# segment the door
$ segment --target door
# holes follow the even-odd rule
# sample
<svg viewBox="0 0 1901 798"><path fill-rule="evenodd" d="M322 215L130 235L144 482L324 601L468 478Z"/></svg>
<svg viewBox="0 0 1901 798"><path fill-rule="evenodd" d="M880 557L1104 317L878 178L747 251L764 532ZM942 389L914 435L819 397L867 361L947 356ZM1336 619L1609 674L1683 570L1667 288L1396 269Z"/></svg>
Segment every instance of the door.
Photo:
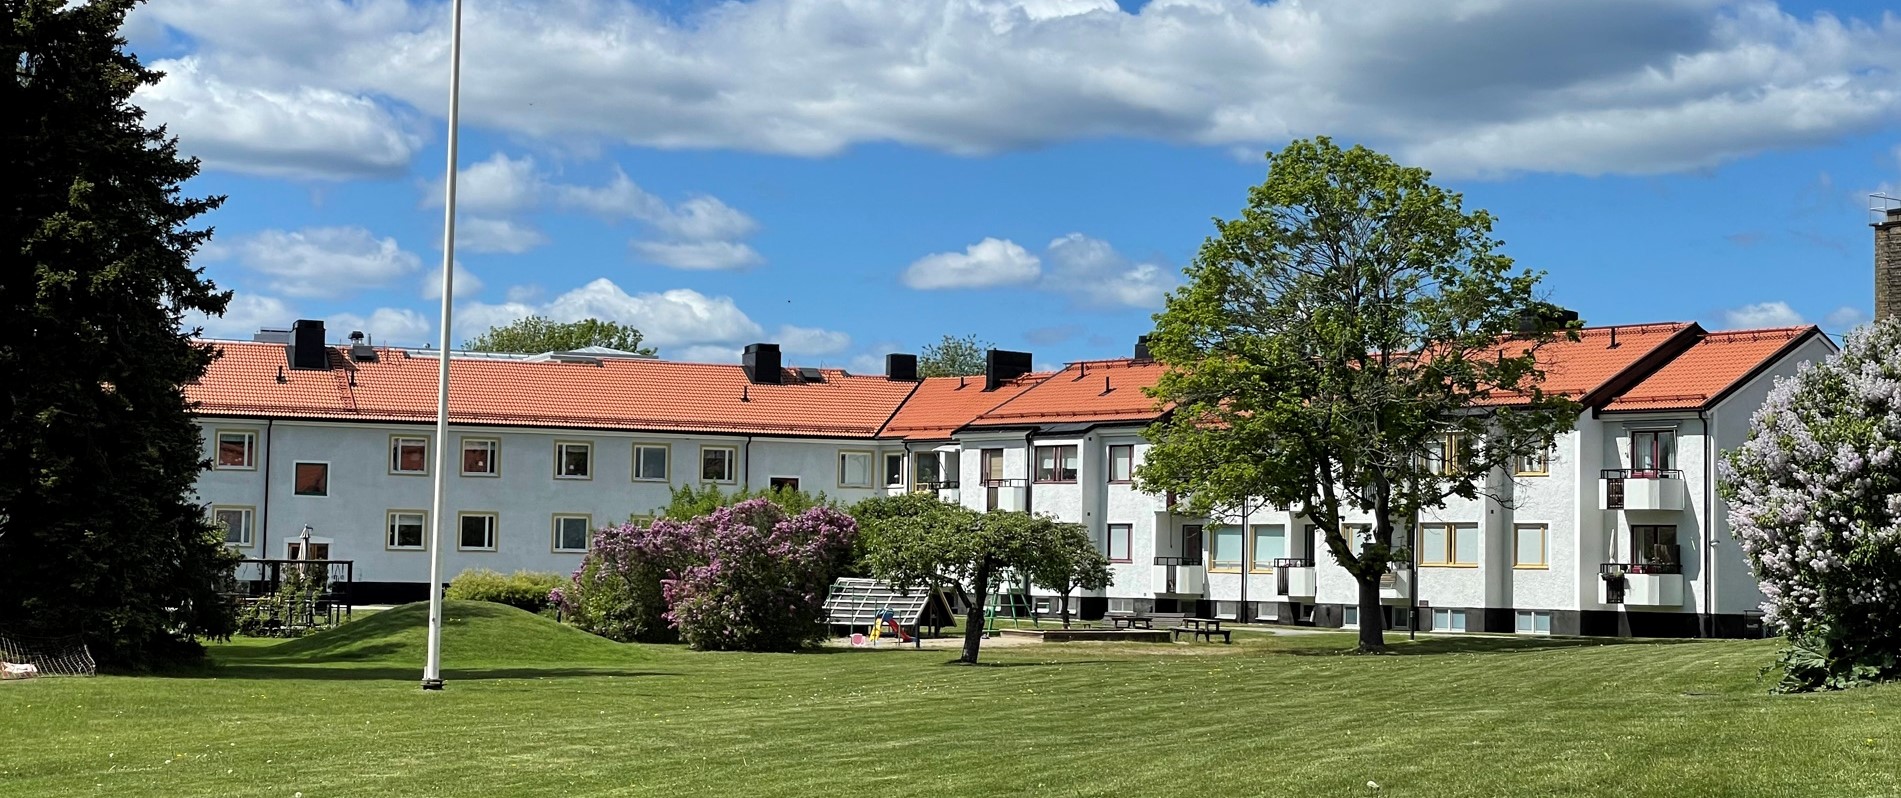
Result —
<svg viewBox="0 0 1901 798"><path fill-rule="evenodd" d="M1675 469L1675 432L1670 430L1655 431L1640 431L1631 433L1631 458L1633 477L1640 478L1658 476L1657 472Z"/></svg>
<svg viewBox="0 0 1901 798"><path fill-rule="evenodd" d="M1203 563L1205 554L1203 535L1203 526L1198 524L1183 525L1182 532L1182 550L1183 564L1193 565Z"/></svg>

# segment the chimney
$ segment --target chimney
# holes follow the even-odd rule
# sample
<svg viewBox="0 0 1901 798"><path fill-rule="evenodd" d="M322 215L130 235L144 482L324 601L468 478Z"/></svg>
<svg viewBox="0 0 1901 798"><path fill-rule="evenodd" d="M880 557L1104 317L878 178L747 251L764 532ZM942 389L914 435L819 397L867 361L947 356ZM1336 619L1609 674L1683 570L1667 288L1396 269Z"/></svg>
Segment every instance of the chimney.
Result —
<svg viewBox="0 0 1901 798"><path fill-rule="evenodd" d="M986 352L985 365L985 391L994 390L1007 382L1031 371L1032 354L1028 353L991 349Z"/></svg>
<svg viewBox="0 0 1901 798"><path fill-rule="evenodd" d="M290 367L294 369L317 370L327 370L329 366L328 353L325 343L325 334L324 323L320 320L299 319L293 324L290 342L287 346L287 355Z"/></svg>
<svg viewBox="0 0 1901 798"><path fill-rule="evenodd" d="M743 366L749 380L755 384L781 384L783 379L780 351L778 344L764 343L756 343L745 346L742 360Z"/></svg>
<svg viewBox="0 0 1901 798"><path fill-rule="evenodd" d="M1872 224L1875 231L1875 320L1901 316L1901 203L1889 198L1880 198L1897 206L1882 209L1880 219Z"/></svg>
<svg viewBox="0 0 1901 798"><path fill-rule="evenodd" d="M1153 360L1150 352L1148 343L1150 338L1150 335L1142 335L1138 337L1134 348L1133 359L1139 362L1148 362Z"/></svg>
<svg viewBox="0 0 1901 798"><path fill-rule="evenodd" d="M913 382L918 380L918 364L916 355L892 353L886 356L886 376L889 381L902 381Z"/></svg>

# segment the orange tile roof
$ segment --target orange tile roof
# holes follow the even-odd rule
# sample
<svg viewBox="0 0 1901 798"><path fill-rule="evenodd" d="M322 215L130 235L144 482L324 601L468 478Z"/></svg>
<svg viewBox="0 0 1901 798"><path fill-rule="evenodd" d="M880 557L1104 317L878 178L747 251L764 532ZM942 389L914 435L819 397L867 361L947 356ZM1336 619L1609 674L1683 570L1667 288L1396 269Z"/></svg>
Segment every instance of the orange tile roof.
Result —
<svg viewBox="0 0 1901 798"><path fill-rule="evenodd" d="M1540 386L1546 394L1560 394L1575 399L1602 399L1591 395L1612 387L1612 382L1651 355L1666 356L1668 347L1681 345L1702 330L1691 323L1667 322L1661 323L1584 328L1579 331L1578 341L1559 339L1539 348L1537 360L1545 375ZM1499 405L1513 403L1517 394L1499 393L1483 404ZM1523 353L1523 345L1507 354Z"/></svg>
<svg viewBox="0 0 1901 798"><path fill-rule="evenodd" d="M1160 417L1164 411L1143 390L1154 386L1167 368L1156 362L1117 359L1072 363L1010 401L1004 403L977 417L970 426L1012 426L1036 424L1077 423L1113 421L1145 421Z"/></svg>
<svg viewBox="0 0 1901 798"><path fill-rule="evenodd" d="M926 378L883 429L881 437L911 440L948 440L959 429L987 411L1022 394L1050 376L1048 372L1024 375L992 391L985 391L983 376Z"/></svg>
<svg viewBox="0 0 1901 798"><path fill-rule="evenodd" d="M606 357L597 364L503 359L452 358L450 419L456 423L693 432L784 434L860 438L874 437L918 384L825 369L823 383L802 383L788 370L787 385L751 385L741 366ZM284 383L276 379L286 360L284 344L216 342L223 353L201 380L185 388L201 415L382 421L434 421L438 362L434 356L412 356L398 349L378 349L378 362L346 362L337 348L331 348L331 371L283 369Z"/></svg>
<svg viewBox="0 0 1901 798"><path fill-rule="evenodd" d="M1705 335L1695 344L1607 404L1605 411L1651 411L1704 409L1719 400L1740 382L1811 334L1821 334L1815 326L1788 327L1711 332Z"/></svg>

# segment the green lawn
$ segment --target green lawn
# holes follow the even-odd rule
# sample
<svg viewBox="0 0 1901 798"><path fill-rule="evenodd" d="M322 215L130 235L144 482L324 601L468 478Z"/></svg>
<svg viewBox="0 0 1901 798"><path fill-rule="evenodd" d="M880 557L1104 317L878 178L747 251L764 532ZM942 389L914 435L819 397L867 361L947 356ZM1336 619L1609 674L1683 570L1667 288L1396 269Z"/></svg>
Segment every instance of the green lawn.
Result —
<svg viewBox="0 0 1901 798"><path fill-rule="evenodd" d="M1398 646L1398 657L1345 656L1346 635L1236 635L1236 645L999 647L984 654L994 667L951 667L945 651L888 648L799 655L698 654L675 648L617 645L499 605L450 602L445 633L446 692L419 691L423 612L404 606L301 641L241 641L215 648L212 668L164 676L49 679L0 686L0 795L8 796L567 796L859 796L1095 795L1100 796L1374 795L1389 796L1901 796L1901 687L1797 697L1768 696L1755 674L1774 646L1766 642L1638 642L1438 638Z"/></svg>

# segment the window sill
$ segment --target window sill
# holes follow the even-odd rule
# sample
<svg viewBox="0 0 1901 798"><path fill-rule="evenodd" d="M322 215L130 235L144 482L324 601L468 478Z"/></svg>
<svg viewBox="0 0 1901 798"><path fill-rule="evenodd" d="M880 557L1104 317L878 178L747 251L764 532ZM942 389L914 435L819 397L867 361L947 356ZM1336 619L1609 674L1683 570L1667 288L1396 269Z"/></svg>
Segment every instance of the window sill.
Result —
<svg viewBox="0 0 1901 798"><path fill-rule="evenodd" d="M1235 568L1224 568L1208 567L1207 572L1212 574L1216 573L1223 574L1241 574L1242 570L1237 567Z"/></svg>
<svg viewBox="0 0 1901 798"><path fill-rule="evenodd" d="M1032 484L1077 484L1077 480L1034 480Z"/></svg>
<svg viewBox="0 0 1901 798"><path fill-rule="evenodd" d="M552 549L551 552L558 554L585 554L589 551L586 549Z"/></svg>
<svg viewBox="0 0 1901 798"><path fill-rule="evenodd" d="M428 471L397 471L393 470L387 473L394 476L415 476L424 477L428 476Z"/></svg>
<svg viewBox="0 0 1901 798"><path fill-rule="evenodd" d="M386 544L385 551L418 551L416 552L426 551L426 547L422 546L391 546Z"/></svg>
<svg viewBox="0 0 1901 798"><path fill-rule="evenodd" d="M328 493L305 493L299 492L292 495L296 497L315 498L328 498Z"/></svg>
<svg viewBox="0 0 1901 798"><path fill-rule="evenodd" d="M227 471L254 472L258 470L257 466L241 466L217 465L211 470L218 471Z"/></svg>
<svg viewBox="0 0 1901 798"><path fill-rule="evenodd" d="M477 548L465 547L459 546L455 549L459 552L493 553L498 551L496 547Z"/></svg>
<svg viewBox="0 0 1901 798"><path fill-rule="evenodd" d="M1521 570L1542 571L1549 570L1549 564L1523 565L1514 564L1512 570Z"/></svg>
<svg viewBox="0 0 1901 798"><path fill-rule="evenodd" d="M553 479L568 481L592 481L591 475L555 475Z"/></svg>
<svg viewBox="0 0 1901 798"><path fill-rule="evenodd" d="M1547 477L1551 474L1548 472L1518 472L1513 475L1516 477Z"/></svg>
<svg viewBox="0 0 1901 798"><path fill-rule="evenodd" d="M1426 568L1476 569L1480 567L1477 563L1419 563L1417 567Z"/></svg>
<svg viewBox="0 0 1901 798"><path fill-rule="evenodd" d="M1118 480L1111 479L1106 481L1106 484L1115 485L1133 485L1133 480L1128 479Z"/></svg>
<svg viewBox="0 0 1901 798"><path fill-rule="evenodd" d="M462 472L459 476L469 478L499 478L499 473L489 472Z"/></svg>
<svg viewBox="0 0 1901 798"><path fill-rule="evenodd" d="M1271 568L1265 569L1251 569L1248 573L1252 575L1271 575L1275 573L1275 569Z"/></svg>
<svg viewBox="0 0 1901 798"><path fill-rule="evenodd" d="M842 483L836 486L839 489L867 490L875 488L874 486L869 484L846 484Z"/></svg>

